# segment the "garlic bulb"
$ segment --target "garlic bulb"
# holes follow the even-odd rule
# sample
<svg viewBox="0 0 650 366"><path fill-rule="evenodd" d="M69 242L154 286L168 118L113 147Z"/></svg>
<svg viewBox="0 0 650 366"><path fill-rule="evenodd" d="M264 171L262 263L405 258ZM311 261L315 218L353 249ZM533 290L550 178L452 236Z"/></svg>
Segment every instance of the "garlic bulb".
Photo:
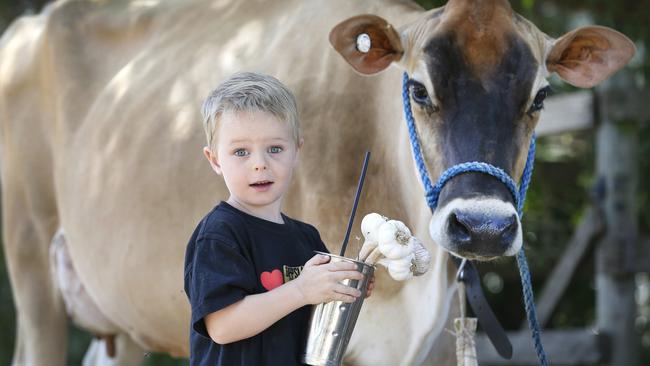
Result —
<svg viewBox="0 0 650 366"><path fill-rule="evenodd" d="M411 237L409 241L413 249L414 259L413 263L414 263L413 273L416 277L422 275L428 271L430 265L431 259L430 254L420 241L415 237Z"/></svg>
<svg viewBox="0 0 650 366"><path fill-rule="evenodd" d="M411 233L407 226L400 221L394 220L390 220L380 225L377 234L378 246L384 256L390 259L398 259L406 256L413 252L413 247L409 244L409 240L411 237Z"/></svg>
<svg viewBox="0 0 650 366"><path fill-rule="evenodd" d="M365 216L361 224L361 228L365 241L359 253L359 259L371 265L380 264L386 267L391 277L396 280L401 281L425 274L429 268L431 260L430 254L419 240L411 235L411 231L403 222L389 219L377 213L372 213Z"/></svg>
<svg viewBox="0 0 650 366"><path fill-rule="evenodd" d="M361 230L364 237L367 241L373 242L377 242L376 234L380 225L387 221L388 219L377 213L371 213L366 215L363 219L361 223Z"/></svg>
<svg viewBox="0 0 650 366"><path fill-rule="evenodd" d="M399 259L390 259L384 258L378 261L378 263L386 267L389 273L392 278L398 281L403 281L409 279L413 277L412 266L414 266L413 262L415 258L413 253L407 256Z"/></svg>

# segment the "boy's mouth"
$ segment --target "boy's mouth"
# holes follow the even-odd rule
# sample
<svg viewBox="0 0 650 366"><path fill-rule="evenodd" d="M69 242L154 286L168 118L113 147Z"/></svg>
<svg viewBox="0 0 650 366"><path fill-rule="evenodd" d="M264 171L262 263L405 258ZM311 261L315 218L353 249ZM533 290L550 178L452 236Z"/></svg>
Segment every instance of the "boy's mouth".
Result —
<svg viewBox="0 0 650 366"><path fill-rule="evenodd" d="M263 180L250 184L249 186L258 190L266 190L275 182L267 180Z"/></svg>

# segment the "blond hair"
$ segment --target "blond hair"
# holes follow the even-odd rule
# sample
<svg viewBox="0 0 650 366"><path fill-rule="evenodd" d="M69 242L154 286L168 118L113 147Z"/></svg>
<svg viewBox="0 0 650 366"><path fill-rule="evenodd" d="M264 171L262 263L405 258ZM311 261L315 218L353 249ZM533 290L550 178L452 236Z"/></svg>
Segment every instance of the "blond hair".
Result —
<svg viewBox="0 0 650 366"><path fill-rule="evenodd" d="M237 72L224 81L208 95L202 106L203 124L209 149L213 149L216 142L216 134L218 127L218 120L225 112L238 112L242 111L251 112L260 111L269 113L279 120L288 123L297 145L300 139L299 122L295 97L290 90L277 79L269 75L252 72Z"/></svg>

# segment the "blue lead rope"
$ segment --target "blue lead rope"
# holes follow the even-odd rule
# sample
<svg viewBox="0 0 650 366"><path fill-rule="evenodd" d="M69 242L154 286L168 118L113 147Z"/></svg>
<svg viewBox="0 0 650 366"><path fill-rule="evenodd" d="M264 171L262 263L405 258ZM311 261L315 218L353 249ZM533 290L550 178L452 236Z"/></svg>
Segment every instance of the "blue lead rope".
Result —
<svg viewBox="0 0 650 366"><path fill-rule="evenodd" d="M468 172L479 172L493 176L506 185L515 200L520 221L523 216L523 208L527 192L532 176L536 144L534 133L531 139L526 163L518 191L513 179L502 169L484 162L468 162L455 165L443 172L434 186L430 180L423 157L412 112L408 88L408 74L404 72L402 94L404 110L413 154L418 171L425 190L427 203L433 213L436 209L440 193L445 184L456 175ZM523 246L516 256L521 279L525 308L529 325L531 330L534 346L540 365L547 366L548 362L541 340L540 329L536 313L529 269L524 251Z"/></svg>

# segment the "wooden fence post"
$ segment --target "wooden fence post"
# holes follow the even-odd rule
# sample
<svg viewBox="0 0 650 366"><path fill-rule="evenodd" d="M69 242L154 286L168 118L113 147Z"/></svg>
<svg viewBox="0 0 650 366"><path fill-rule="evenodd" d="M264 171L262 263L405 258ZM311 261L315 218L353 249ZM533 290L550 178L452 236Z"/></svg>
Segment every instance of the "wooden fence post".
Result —
<svg viewBox="0 0 650 366"><path fill-rule="evenodd" d="M636 267L636 255L638 244L638 219L636 203L638 182L637 148L638 144L638 125L633 118L621 118L621 105L615 102L620 98L633 93L630 80L624 74L613 77L599 93L599 105L600 123L597 130L596 155L597 176L605 187L602 205L604 212L606 227L606 232L598 246L596 254L596 277L597 293L596 306L598 331L608 337L611 345L608 354L609 366L635 366L639 364L639 341L634 328L634 321L636 313L634 276Z"/></svg>

